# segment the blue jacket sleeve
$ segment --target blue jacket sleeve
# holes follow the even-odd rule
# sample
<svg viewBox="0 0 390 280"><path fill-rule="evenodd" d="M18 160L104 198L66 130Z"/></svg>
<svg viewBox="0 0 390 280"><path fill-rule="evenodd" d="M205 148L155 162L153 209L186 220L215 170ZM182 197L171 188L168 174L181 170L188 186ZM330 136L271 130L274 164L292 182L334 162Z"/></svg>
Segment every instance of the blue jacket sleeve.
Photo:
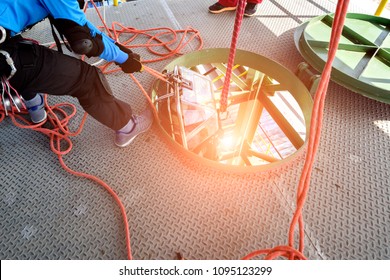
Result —
<svg viewBox="0 0 390 280"><path fill-rule="evenodd" d="M122 51L115 45L115 41L104 33L103 33L91 23L89 21L85 21L88 27L91 31L91 33L93 37L97 34L101 34L102 36L102 40L104 45L104 49L100 57L108 61L114 61L120 64L121 64L127 60L128 56L128 54Z"/></svg>
<svg viewBox="0 0 390 280"><path fill-rule="evenodd" d="M40 0L42 4L55 19L66 19L71 20L82 26L87 25L91 31L91 35L95 38L96 34L101 34L104 46L104 49L100 56L102 58L108 61L112 61L116 62L120 64L126 61L129 55L120 50L115 44L114 40L110 38L102 32L86 19L84 12L79 8L79 3L75 0Z"/></svg>

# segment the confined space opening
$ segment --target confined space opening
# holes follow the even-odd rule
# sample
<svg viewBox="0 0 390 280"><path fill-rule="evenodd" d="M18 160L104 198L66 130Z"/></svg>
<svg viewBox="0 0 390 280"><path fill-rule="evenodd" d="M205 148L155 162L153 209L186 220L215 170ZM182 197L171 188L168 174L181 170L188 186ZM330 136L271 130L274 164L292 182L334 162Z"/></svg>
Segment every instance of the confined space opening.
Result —
<svg viewBox="0 0 390 280"><path fill-rule="evenodd" d="M292 78L301 83L292 73L285 72L292 76L287 78L287 84L268 74L262 69L240 63L236 58L229 89L227 112L220 113L220 102L227 66L226 62L213 62L191 65L187 63L173 62L164 71L168 82L156 81L153 88L153 101L158 113L160 127L173 142L199 159L214 163L219 165L243 168L250 167L263 167L284 162L303 147L307 134L307 117L295 97L297 88L290 85ZM307 95L311 101L310 96L307 91L302 94ZM246 52L246 56L251 54Z"/></svg>

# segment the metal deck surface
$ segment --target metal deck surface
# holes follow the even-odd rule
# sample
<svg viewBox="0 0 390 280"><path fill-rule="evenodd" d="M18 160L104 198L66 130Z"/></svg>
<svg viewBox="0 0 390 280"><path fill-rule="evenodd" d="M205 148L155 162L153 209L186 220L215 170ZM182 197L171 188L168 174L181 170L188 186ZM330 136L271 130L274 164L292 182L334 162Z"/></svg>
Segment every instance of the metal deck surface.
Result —
<svg viewBox="0 0 390 280"><path fill-rule="evenodd" d="M295 208L295 195L303 162L302 157L276 171L246 174L229 174L194 163L174 147L164 136L155 124L149 132L138 137L128 148L120 149L113 144L113 132L89 117L81 135L73 138L74 149L64 160L71 168L99 176L117 192L126 207L130 226L133 255L135 259L175 259L178 251L187 259L238 259L253 251L286 244L289 225ZM308 198L304 211L306 242L305 255L311 259L390 259L390 106L361 96L331 82L326 100L323 131ZM75 177L62 169L57 158L50 150L48 139L39 133L17 128L6 118L0 125L0 259L125 259L126 255L123 225L118 207L106 191L89 180ZM256 17L244 19L239 39L239 48L266 56L294 71L302 59L295 47L293 36L295 28L312 17L335 11L335 1L321 0L267 0L260 6ZM235 13L212 15L206 10L213 1L142 0L105 8L107 23L114 20L139 29L163 26L179 29L191 26L199 30L204 40L204 48L229 47ZM107 75L116 96L131 103L135 112L140 112L147 106L147 102L136 85L124 74ZM52 41L50 28L43 21L28 34L42 42ZM135 74L147 90L151 88L154 78L147 73ZM353 0L349 10L353 12L368 12ZM74 99L49 97L49 102L53 104L63 100L77 103ZM170 60L148 65L160 71ZM88 17L95 24L100 24L95 13L89 10ZM72 127L76 127L81 117L80 112ZM140 51L143 58L149 57L146 51Z"/></svg>

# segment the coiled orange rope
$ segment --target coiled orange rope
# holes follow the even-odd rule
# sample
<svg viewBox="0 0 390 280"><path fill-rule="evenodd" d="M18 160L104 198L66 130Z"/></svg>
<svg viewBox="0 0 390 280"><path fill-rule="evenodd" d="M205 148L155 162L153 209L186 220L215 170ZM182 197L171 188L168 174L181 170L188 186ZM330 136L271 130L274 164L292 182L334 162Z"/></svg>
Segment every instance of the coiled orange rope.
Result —
<svg viewBox="0 0 390 280"><path fill-rule="evenodd" d="M120 208L125 228L127 255L128 259L132 259L130 240L130 234L128 221L125 208L120 199L110 186L96 176L80 172L74 171L65 164L63 156L69 153L72 149L73 145L70 138L79 135L82 130L88 114L85 112L78 128L75 132L70 131L68 126L70 121L76 114L76 107L72 104L66 103L62 103L51 106L47 103L47 96L45 96L45 106L48 115L46 123L53 128L45 128L45 123L33 124L22 116L29 113L24 109L18 114L14 108L8 114L15 126L25 129L30 129L41 133L49 137L50 146L52 151L56 154L62 167L68 172L77 176L86 178L96 182L109 192ZM0 105L0 122L4 120L5 114L4 108ZM72 112L69 115L65 110L66 108ZM61 146L66 146L65 150L61 150Z"/></svg>
<svg viewBox="0 0 390 280"><path fill-rule="evenodd" d="M92 175L72 170L64 163L63 156L71 151L73 146L71 138L80 134L83 128L87 115L85 112L78 129L74 132L70 131L68 126L70 121L76 114L76 107L72 104L66 103L62 103L52 106L47 103L47 96L45 96L45 105L48 115L46 123L49 123L52 128L45 128L44 123L34 124L22 116L29 113L23 108L19 113L13 105L11 110L8 114L15 126L25 129L30 129L44 134L49 137L51 150L58 156L61 166L68 172L76 176L87 178L97 183L107 190L114 199L120 208L125 229L127 257L130 261L132 258L129 224L127 219L126 210L119 197L109 185L97 177ZM101 20L108 35L117 41L119 41L121 35L132 36L121 44L130 48L145 48L158 58L142 61L142 63L148 63L162 60L175 55L180 55L182 50L196 38L198 42L197 50L203 47L203 42L199 32L191 27L184 30L174 30L170 28L155 28L144 30L138 30L130 27L126 27L114 21L112 29L109 29L94 2L90 1L94 6L98 15ZM130 76L141 89L153 109L155 115L157 118L157 112L148 94L136 78L131 73ZM160 79L165 80L165 76L155 70L144 65L145 71ZM147 38L146 44L128 45L132 42L141 35ZM107 63L100 68L106 73L112 73L120 70L120 68L111 70L107 70L112 63ZM5 109L0 103L0 122L4 120L6 113ZM166 48L166 52L158 52L152 48L161 47ZM69 115L64 109L66 107L72 111ZM166 38L171 37L170 41L164 41L162 37ZM61 146L66 146L66 150L61 150Z"/></svg>
<svg viewBox="0 0 390 280"><path fill-rule="evenodd" d="M337 50L347 11L349 0L339 0L337 6L333 24L329 50L328 59L321 77L320 83L315 96L311 122L307 153L297 192L297 206L290 226L287 246L278 246L274 248L255 251L245 256L244 260L251 259L264 254L266 259L274 259L280 257L285 257L289 259L306 259L303 253L304 249L304 226L302 212L309 188L311 172L319 144L323 117L324 103L333 62ZM45 96L45 102L48 113L48 121L55 128L51 129L43 128L41 124L32 124L14 111L9 114L14 124L18 127L32 129L47 135L50 139L50 146L52 150L58 157L60 162L64 169L72 174L93 180L105 188L114 198L120 208L125 228L126 236L127 255L128 259L132 259L129 226L125 208L116 193L104 182L95 176L75 171L69 168L64 162L62 157L72 150L72 142L69 137L75 136L81 133L87 114L85 113L79 127L75 132L71 132L68 127L69 120L77 113L74 104L63 103L49 107ZM144 61L143 63L161 60L174 55L178 55L183 48L194 38L199 38L199 49L203 44L199 32L191 28L178 31L183 34L177 47L171 48L170 45L175 43L177 38L177 31L164 27L161 32L156 35L149 35L146 30L140 31L114 23L112 29L108 28L95 5L92 1L108 33L114 36L115 40L119 40L119 35L133 33L133 37L122 43L131 48L144 46L152 53L162 57ZM141 34L150 38L146 44L129 46L128 44ZM130 76L141 89L156 114L156 111L148 94L131 73ZM299 249L294 249L294 231L298 223L299 227ZM162 74L144 65L145 70L159 79L166 79ZM163 42L159 37L169 33L175 38L167 42ZM156 46L167 48L168 53L160 53L151 49ZM0 122L4 120L6 110L0 105ZM72 112L69 116L61 107L66 106L72 108ZM61 140L68 144L65 150L61 151ZM101 67L109 74L120 69L106 71L108 64ZM184 40L188 33L193 33L188 41ZM22 114L26 114L26 110L22 110ZM151 44L152 40L159 43ZM113 28L118 25L121 29ZM62 115L61 119L56 115ZM158 29L149 29L153 31Z"/></svg>
<svg viewBox="0 0 390 280"><path fill-rule="evenodd" d="M329 45L328 58L321 76L321 79L315 95L310 128L308 146L304 166L300 179L297 192L297 201L296 209L291 222L288 234L288 246L281 246L270 249L256 251L244 257L244 259L248 259L265 254L265 259L274 259L280 257L285 257L289 259L306 259L303 254L304 248L304 224L302 215L302 211L308 194L310 183L311 173L320 141L325 99L332 69L332 64L335 57L348 8L349 0L339 0L337 6L332 27L331 39ZM299 227L299 249L295 250L294 231L298 223Z"/></svg>
<svg viewBox="0 0 390 280"><path fill-rule="evenodd" d="M196 49L197 51L203 47L203 41L199 32L191 27L181 30L174 30L166 27L141 30L129 27L126 27L117 22L112 22L112 27L107 31L114 34L113 40L114 39L122 45L131 49L142 48L147 49L149 53L155 56L155 58L140 61L144 64L161 61L176 55L182 55L182 50L191 43L195 39L199 40ZM108 67L113 64L110 62L100 67L105 74L121 71L121 69L117 68L113 70L108 70ZM141 36L146 39L146 43L136 44L130 44L137 39L142 40ZM130 38L121 41L121 36L126 37L130 36ZM168 41L163 41L162 37L172 38ZM166 50L165 52L156 50L156 48L162 48Z"/></svg>

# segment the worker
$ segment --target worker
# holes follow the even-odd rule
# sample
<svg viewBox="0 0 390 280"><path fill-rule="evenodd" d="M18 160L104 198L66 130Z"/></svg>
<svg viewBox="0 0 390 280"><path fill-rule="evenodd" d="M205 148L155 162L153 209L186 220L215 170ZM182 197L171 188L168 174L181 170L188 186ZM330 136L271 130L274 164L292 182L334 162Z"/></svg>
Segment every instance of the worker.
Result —
<svg viewBox="0 0 390 280"><path fill-rule="evenodd" d="M138 115L133 114L130 105L114 97L105 76L99 69L79 59L45 47L24 38L19 34L46 18L47 18L66 39L71 49L74 53L91 57L97 57L114 62L126 73L140 72L142 68L139 55L131 51L127 48L115 42L87 20L81 8L85 5L84 0L1 0L0 5L0 77L6 77L11 85L23 98L33 123L40 123L46 120L46 113L42 93L57 95L68 95L77 98L84 110L99 122L115 131L115 144L120 147L124 147L130 144L136 136L148 130L152 123L153 117L150 110L146 110ZM16 68L16 72L12 71L13 64ZM7 60L7 54L11 59Z"/></svg>
<svg viewBox="0 0 390 280"><path fill-rule="evenodd" d="M209 7L209 12L216 14L228 11L235 11L238 3L238 0L219 0L218 2L214 4ZM263 1L261 0L247 0L247 2L244 13L244 16L249 17L254 16L256 13L257 9L257 5L261 3Z"/></svg>

